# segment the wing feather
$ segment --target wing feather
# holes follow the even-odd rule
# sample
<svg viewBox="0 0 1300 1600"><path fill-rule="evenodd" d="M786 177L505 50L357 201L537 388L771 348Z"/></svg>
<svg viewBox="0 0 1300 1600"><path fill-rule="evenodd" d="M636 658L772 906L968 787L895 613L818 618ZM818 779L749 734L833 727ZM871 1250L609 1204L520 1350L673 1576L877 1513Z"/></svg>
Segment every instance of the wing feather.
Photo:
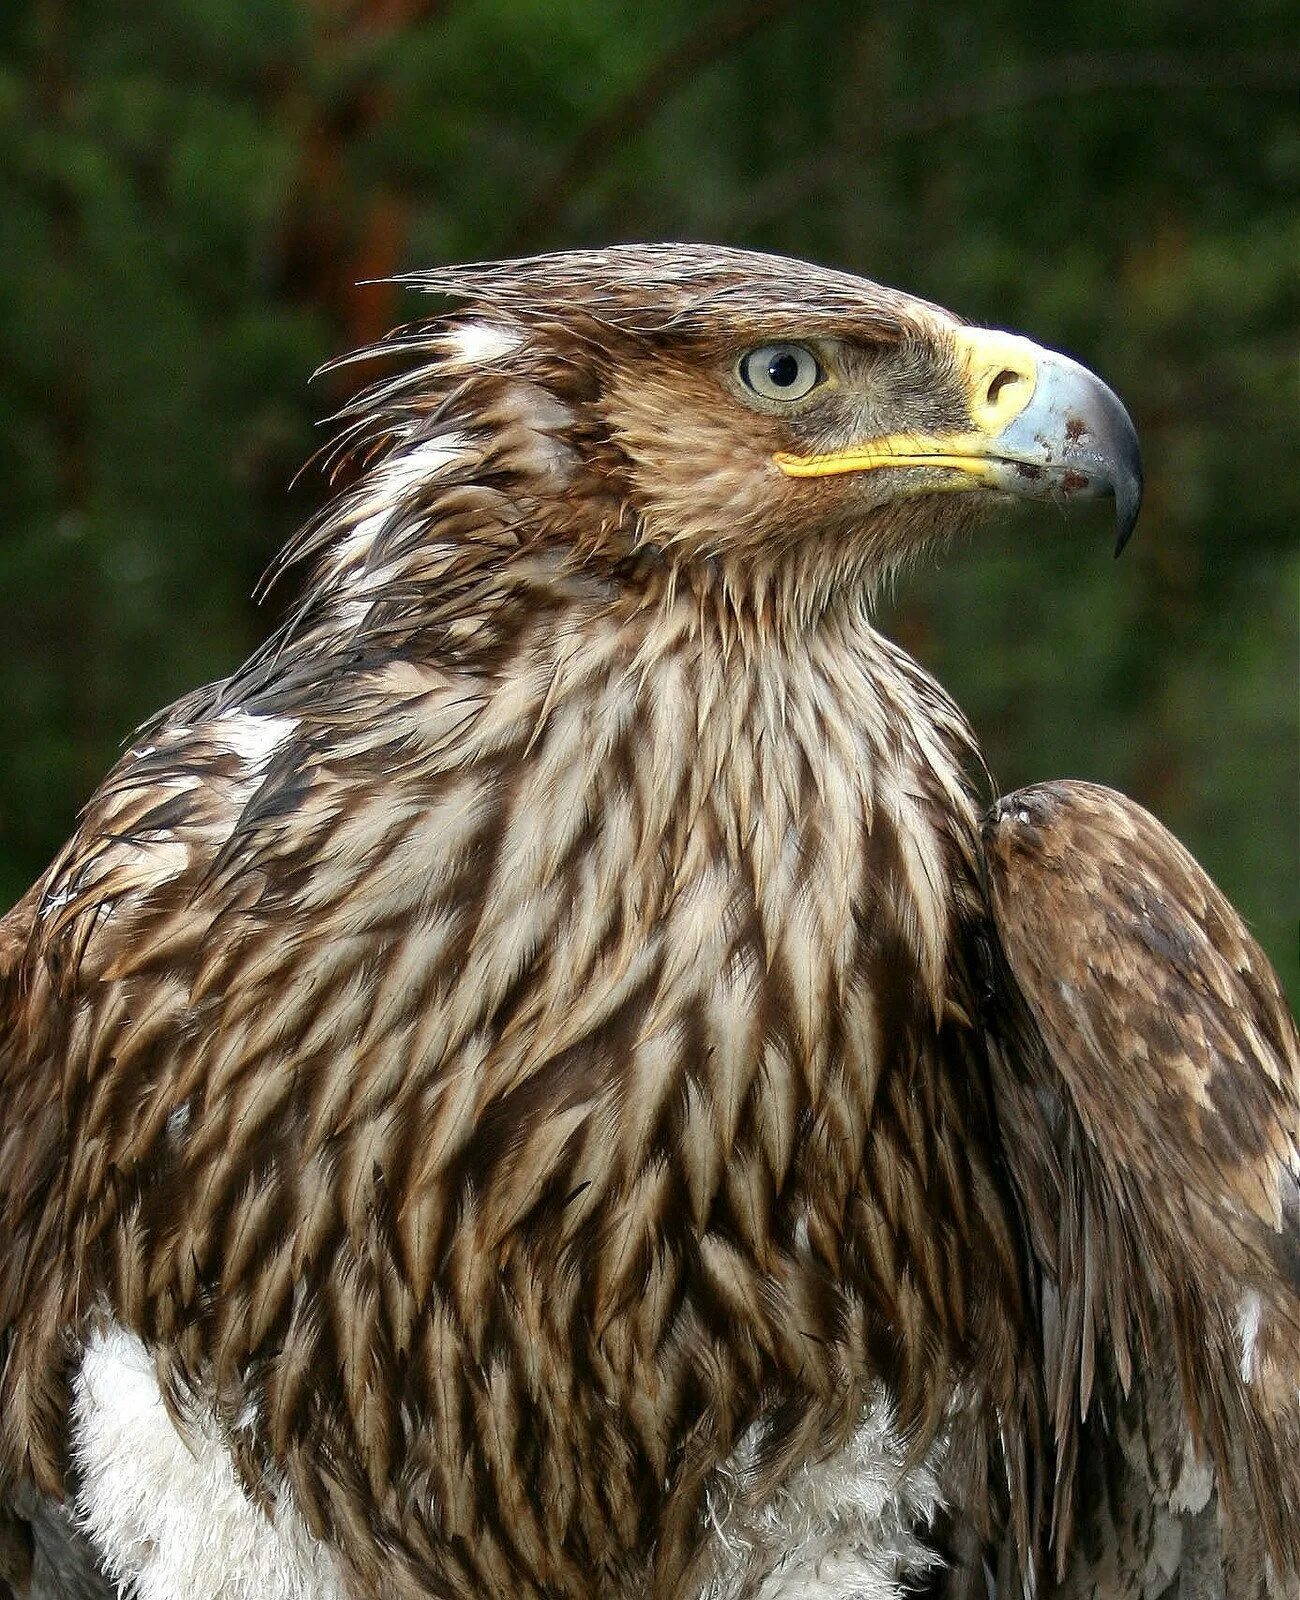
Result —
<svg viewBox="0 0 1300 1600"><path fill-rule="evenodd" d="M1113 791L1080 782L1054 782L1018 792L996 803L984 826L989 896L995 929L990 956L990 1051L1005 1146L1043 1276L1043 1345L1058 1448L1054 1539L1067 1594L1109 1593L1118 1561L1131 1593L1155 1596L1205 1558L1210 1517L1217 1570L1212 1592L1292 1595L1300 1581L1300 1042L1279 981L1238 915L1185 849L1146 811Z"/></svg>

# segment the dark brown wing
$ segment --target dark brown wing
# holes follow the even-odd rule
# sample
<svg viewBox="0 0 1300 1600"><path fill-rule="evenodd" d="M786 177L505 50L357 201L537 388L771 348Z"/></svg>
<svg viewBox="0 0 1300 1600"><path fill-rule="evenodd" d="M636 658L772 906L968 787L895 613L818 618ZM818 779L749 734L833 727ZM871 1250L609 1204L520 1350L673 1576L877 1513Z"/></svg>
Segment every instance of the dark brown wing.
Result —
<svg viewBox="0 0 1300 1600"><path fill-rule="evenodd" d="M28 941L36 896L32 892L0 921L0 1100L0 1129L11 1127L15 1120L11 1112L12 1086L7 1079L6 1062L8 1055L8 1020L14 1007L13 992L18 981L18 969ZM27 1592L32 1576L33 1540L27 1519L19 1516L0 1499L0 1598ZM14 1270L15 1251L0 1257L0 1330L8 1326L5 1307L15 1297L7 1280ZM0 1132L0 1161L7 1159L6 1145L14 1143L14 1133ZM0 1331L0 1371L7 1356L7 1333Z"/></svg>
<svg viewBox="0 0 1300 1600"><path fill-rule="evenodd" d="M0 922L0 1379L5 1375L11 1337L28 1270L30 1249L57 1158L61 1120L59 1075L51 1063L47 1070L33 1070L28 1046L33 1026L39 1027L39 1005L31 1003L32 971L28 956L42 888L38 883ZM10 1420L7 1407L0 1414L0 1448L6 1443ZM0 1474L0 1491L6 1486Z"/></svg>
<svg viewBox="0 0 1300 1600"><path fill-rule="evenodd" d="M1005 1147L1041 1268L1044 1355L1058 1450L1055 1531L1058 1566L1069 1594L1295 1593L1300 1586L1300 1040L1275 973L1231 906L1186 851L1156 820L1121 794L1080 782L1053 782L999 800L984 827L994 925L990 1018L994 1078Z"/></svg>
<svg viewBox="0 0 1300 1600"><path fill-rule="evenodd" d="M32 1235L39 1222L42 1200L55 1165L59 1126L59 1076L51 1064L47 1072L31 1072L24 1049L16 1048L30 1025L28 958L41 887L38 883L0 922L0 1216L4 1224L4 1248L0 1252L0 1372L4 1372L9 1334L21 1295ZM11 1485L12 1495L0 1493L0 1600L22 1595L27 1600L109 1600L115 1589L100 1570L84 1538L75 1530L65 1509L53 1499L41 1495L29 1484Z"/></svg>

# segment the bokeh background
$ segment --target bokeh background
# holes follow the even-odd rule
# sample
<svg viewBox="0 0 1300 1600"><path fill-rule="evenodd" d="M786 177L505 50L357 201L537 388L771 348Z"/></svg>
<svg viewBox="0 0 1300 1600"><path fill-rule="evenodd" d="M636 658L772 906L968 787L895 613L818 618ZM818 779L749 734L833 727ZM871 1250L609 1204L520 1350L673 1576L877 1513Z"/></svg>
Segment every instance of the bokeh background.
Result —
<svg viewBox="0 0 1300 1600"><path fill-rule="evenodd" d="M993 0L979 7L925 0L5 0L0 18L0 897L8 904L44 865L129 730L161 703L232 668L272 624L286 595L257 611L249 595L271 555L326 491L311 474L290 493L293 472L321 441L312 424L344 396L334 380L306 383L318 363L416 311L395 288L357 283L422 264L624 239L706 238L812 256L918 292L986 323L1020 329L1086 359L1126 397L1145 442L1150 497L1130 553L1113 563L1105 518L1024 511L898 588L886 624L947 684L972 717L1003 789L1050 774L1087 776L1126 788L1177 830L1236 901L1300 998L1295 936L1298 893L1297 582L1300 577L1300 14L1292 0L1202 4L1180 0Z"/></svg>

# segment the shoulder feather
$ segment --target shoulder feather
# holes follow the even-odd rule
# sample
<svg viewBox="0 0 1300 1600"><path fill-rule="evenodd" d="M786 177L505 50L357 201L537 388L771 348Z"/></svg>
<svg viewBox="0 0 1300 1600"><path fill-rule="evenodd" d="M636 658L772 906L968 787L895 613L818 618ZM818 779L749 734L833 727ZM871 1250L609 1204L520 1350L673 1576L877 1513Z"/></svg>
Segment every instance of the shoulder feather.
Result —
<svg viewBox="0 0 1300 1600"><path fill-rule="evenodd" d="M1097 1496L1085 1496L1089 1450L1134 1459L1117 1441L1126 1417L1156 1459L1142 1470L1148 1494L1177 1512L1184 1458L1214 1472L1225 1549L1252 1522L1260 1570L1300 1570L1300 1041L1277 976L1231 905L1185 849L1144 809L1113 791L1077 781L1026 788L999 801L985 820L984 839L993 923L990 1042L1005 1147L1043 1270L1043 1337L1058 1440L1057 1545L1063 1561L1075 1501L1083 1518L1098 1515ZM1151 1417L1172 1386L1179 1421L1156 1429Z"/></svg>

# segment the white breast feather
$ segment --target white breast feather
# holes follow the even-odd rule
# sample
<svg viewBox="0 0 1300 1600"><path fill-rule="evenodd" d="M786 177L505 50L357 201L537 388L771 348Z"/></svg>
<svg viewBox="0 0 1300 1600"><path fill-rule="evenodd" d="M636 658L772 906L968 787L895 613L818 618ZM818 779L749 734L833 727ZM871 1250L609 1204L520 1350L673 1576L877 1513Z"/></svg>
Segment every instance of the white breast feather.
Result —
<svg viewBox="0 0 1300 1600"><path fill-rule="evenodd" d="M796 1469L769 1501L756 1507L744 1504L744 1491L757 1440L752 1431L738 1446L710 1503L716 1573L698 1600L900 1600L937 1560L919 1537L943 1505L934 1468L943 1445L936 1445L927 1461L908 1467L905 1441L895 1427L892 1409L884 1398L876 1398L847 1447L829 1459Z"/></svg>
<svg viewBox="0 0 1300 1600"><path fill-rule="evenodd" d="M281 1491L270 1516L252 1504L241 1488L214 1418L201 1419L182 1437L164 1406L152 1357L135 1334L111 1321L90 1336L74 1383L72 1449L79 1480L75 1519L96 1547L111 1577L137 1600L344 1600L345 1591L329 1551L311 1536L285 1490Z"/></svg>

